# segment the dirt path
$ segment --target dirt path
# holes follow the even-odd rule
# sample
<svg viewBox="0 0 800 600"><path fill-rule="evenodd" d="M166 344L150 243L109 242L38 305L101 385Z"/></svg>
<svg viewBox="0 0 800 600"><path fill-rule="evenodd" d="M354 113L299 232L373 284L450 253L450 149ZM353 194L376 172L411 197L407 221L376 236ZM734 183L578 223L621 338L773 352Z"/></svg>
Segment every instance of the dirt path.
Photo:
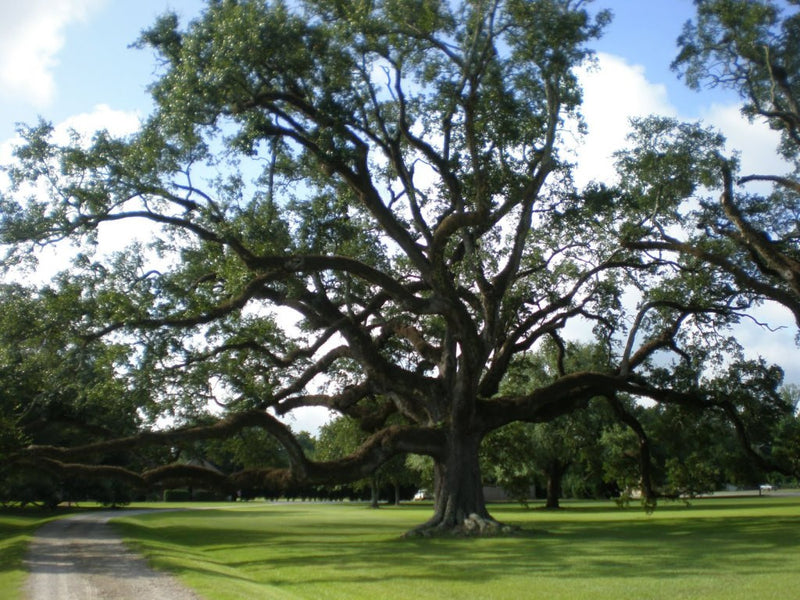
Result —
<svg viewBox="0 0 800 600"><path fill-rule="evenodd" d="M108 519L147 512L139 510L87 513L52 521L38 530L29 549L26 565L30 574L25 591L29 600L196 600L201 599L173 578L150 569L143 558L126 548L108 525Z"/></svg>

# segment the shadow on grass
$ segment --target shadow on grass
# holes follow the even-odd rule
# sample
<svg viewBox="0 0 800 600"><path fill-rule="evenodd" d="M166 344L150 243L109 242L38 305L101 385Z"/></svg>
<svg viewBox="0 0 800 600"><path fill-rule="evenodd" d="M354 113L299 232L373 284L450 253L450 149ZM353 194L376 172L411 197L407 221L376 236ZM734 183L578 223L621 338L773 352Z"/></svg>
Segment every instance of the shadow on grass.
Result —
<svg viewBox="0 0 800 600"><path fill-rule="evenodd" d="M606 507L578 506L550 514L548 520L539 521L533 511L502 509L503 518L525 528L521 534L508 538L470 539L457 538L399 539L401 531L411 527L424 511L409 509L410 514L368 515L342 509L341 520L329 509L319 514L313 510L289 509L239 512L175 513L167 520L150 517L120 524L123 533L156 562L180 573L230 578L273 585L370 583L417 580L486 583L503 578L545 576L580 578L609 577L621 578L638 577L664 578L724 571L740 575L782 573L796 570L800 543L800 517L768 516L727 516L725 505L695 511L680 504L670 510L686 512L685 518L623 520L600 518L619 513ZM732 503L736 511L748 510L749 503ZM759 511L773 505L753 503ZM785 508L787 503L774 503L775 508Z"/></svg>

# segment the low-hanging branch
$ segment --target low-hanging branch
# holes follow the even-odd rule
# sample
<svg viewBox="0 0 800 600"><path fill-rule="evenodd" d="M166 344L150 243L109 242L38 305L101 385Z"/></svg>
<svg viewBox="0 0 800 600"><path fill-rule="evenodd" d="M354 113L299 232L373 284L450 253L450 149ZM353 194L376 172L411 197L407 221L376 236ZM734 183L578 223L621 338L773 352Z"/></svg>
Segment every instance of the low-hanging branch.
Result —
<svg viewBox="0 0 800 600"><path fill-rule="evenodd" d="M263 411L248 411L223 420L213 425L158 432L144 432L138 435L69 448L50 446L31 446L17 452L9 457L9 464L43 468L57 475L102 479L115 479L143 488L166 482L192 482L205 484L220 489L235 489L246 482L257 482L280 490L291 484L317 485L355 481L368 476L394 455L414 452L441 458L446 448L443 432L435 428L400 426L385 427L370 437L350 455L334 461L314 462L307 458L287 427ZM278 439L289 455L290 468L251 469L227 475L215 469L198 465L176 463L162 466L139 473L121 466L68 462L110 452L129 450L151 445L170 443L178 444L191 441L224 437L247 427L260 427Z"/></svg>

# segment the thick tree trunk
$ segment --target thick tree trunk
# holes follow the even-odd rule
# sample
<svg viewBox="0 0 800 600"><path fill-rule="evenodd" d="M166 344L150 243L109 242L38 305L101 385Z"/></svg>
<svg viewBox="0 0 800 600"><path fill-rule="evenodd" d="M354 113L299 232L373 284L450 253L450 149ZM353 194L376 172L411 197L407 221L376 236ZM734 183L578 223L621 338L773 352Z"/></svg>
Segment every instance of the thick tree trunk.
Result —
<svg viewBox="0 0 800 600"><path fill-rule="evenodd" d="M431 535L451 533L469 535L488 535L511 532L511 528L505 527L493 519L488 512L484 499L479 464L478 453L481 436L455 433L450 436L446 458L434 464L435 491L434 508L434 515L428 522L410 532L409 535Z"/></svg>

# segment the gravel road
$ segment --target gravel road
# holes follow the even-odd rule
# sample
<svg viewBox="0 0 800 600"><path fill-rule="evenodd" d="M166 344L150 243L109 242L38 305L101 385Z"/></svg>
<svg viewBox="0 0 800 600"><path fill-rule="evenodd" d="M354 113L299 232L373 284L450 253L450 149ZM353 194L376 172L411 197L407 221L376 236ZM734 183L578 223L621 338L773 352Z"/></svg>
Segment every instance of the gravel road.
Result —
<svg viewBox="0 0 800 600"><path fill-rule="evenodd" d="M52 521L38 530L29 549L26 566L30 574L25 591L29 600L202 600L198 596L168 575L151 570L144 559L124 546L108 524L108 519L147 512L139 510L87 513Z"/></svg>

